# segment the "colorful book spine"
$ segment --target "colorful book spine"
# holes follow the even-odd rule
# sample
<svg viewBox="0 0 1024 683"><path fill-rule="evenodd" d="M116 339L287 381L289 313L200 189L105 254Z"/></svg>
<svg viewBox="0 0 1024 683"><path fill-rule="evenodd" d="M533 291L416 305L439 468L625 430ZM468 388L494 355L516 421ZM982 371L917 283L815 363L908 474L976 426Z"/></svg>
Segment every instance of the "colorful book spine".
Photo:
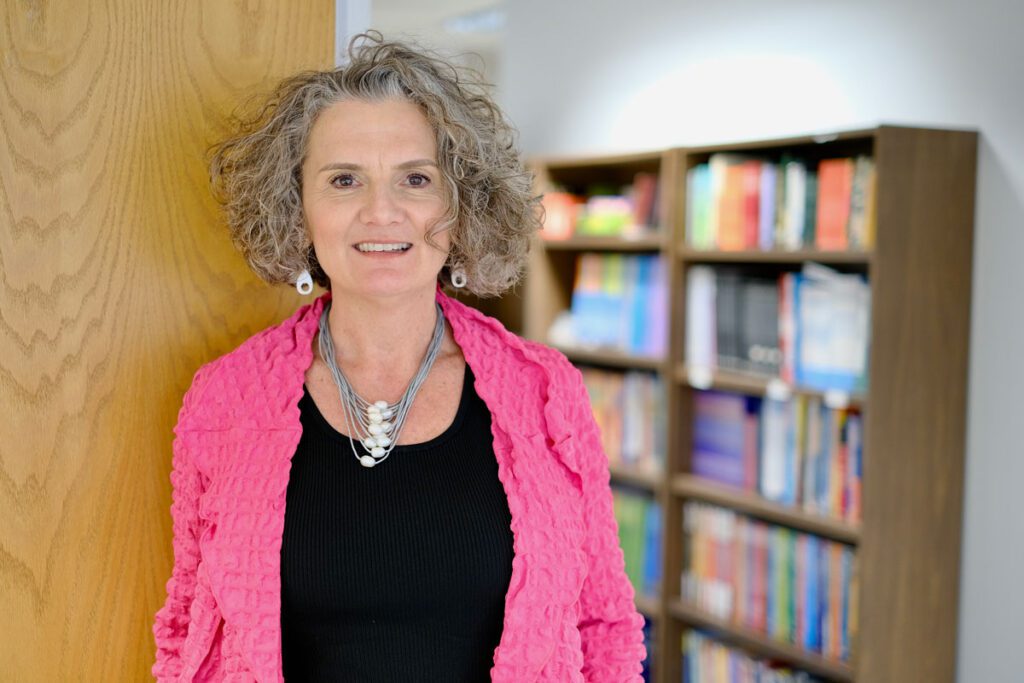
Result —
<svg viewBox="0 0 1024 683"><path fill-rule="evenodd" d="M830 408L818 397L799 394L784 400L754 397L732 392L710 390L693 392L694 420L692 430L691 471L702 478L758 494L763 498L855 524L861 519L863 416L854 408Z"/></svg>
<svg viewBox="0 0 1024 683"><path fill-rule="evenodd" d="M683 598L710 614L762 632L776 640L800 647L837 661L849 661L857 629L855 551L849 546L785 527L763 523L725 508L689 500L684 506L684 549Z"/></svg>
<svg viewBox="0 0 1024 683"><path fill-rule="evenodd" d="M612 490L614 514L618 528L620 546L622 550L626 573L637 594L656 598L661 581L662 513L659 505L649 494L616 485Z"/></svg>
<svg viewBox="0 0 1024 683"><path fill-rule="evenodd" d="M593 412L610 465L656 476L664 472L666 453L664 433L666 422L663 381L656 373L645 371L620 371L583 367L581 371Z"/></svg>
<svg viewBox="0 0 1024 683"><path fill-rule="evenodd" d="M656 357L664 354L667 343L667 299L664 264L660 255L632 255L613 253L584 253L579 256L570 310L572 343L586 347L604 347L630 353Z"/></svg>
<svg viewBox="0 0 1024 683"><path fill-rule="evenodd" d="M689 367L749 373L764 377L778 377L792 385L810 389L858 393L867 389L871 307L871 288L864 275L840 273L819 264L807 262L800 272L790 272L774 278L751 274L738 267L693 266L687 270L686 358Z"/></svg>
<svg viewBox="0 0 1024 683"><path fill-rule="evenodd" d="M698 249L790 249L815 248L823 250L869 249L874 245L875 207L875 173L873 160L867 156L812 161L786 154L776 158L761 158L727 153L711 154L707 162L694 165L686 174L686 238L689 245Z"/></svg>

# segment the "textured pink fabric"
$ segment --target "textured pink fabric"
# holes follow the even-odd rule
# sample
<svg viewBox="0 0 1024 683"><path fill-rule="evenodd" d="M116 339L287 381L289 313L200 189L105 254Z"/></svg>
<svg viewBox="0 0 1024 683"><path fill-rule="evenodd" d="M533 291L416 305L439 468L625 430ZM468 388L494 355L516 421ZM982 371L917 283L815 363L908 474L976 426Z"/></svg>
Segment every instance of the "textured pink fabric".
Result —
<svg viewBox="0 0 1024 683"><path fill-rule="evenodd" d="M613 517L608 469L580 373L558 352L508 333L499 323L439 292L437 296L475 378L475 389L491 411L495 453L510 508L515 551L501 640L494 654L493 681L520 683L535 681L624 683L641 680L643 618L636 612ZM301 433L298 405L320 315L328 293L283 322L254 336L236 350L200 368L183 402L175 432L172 475L173 495L174 565L166 602L155 619L156 661L152 671L158 681L282 682L280 615L280 554L290 462Z"/></svg>

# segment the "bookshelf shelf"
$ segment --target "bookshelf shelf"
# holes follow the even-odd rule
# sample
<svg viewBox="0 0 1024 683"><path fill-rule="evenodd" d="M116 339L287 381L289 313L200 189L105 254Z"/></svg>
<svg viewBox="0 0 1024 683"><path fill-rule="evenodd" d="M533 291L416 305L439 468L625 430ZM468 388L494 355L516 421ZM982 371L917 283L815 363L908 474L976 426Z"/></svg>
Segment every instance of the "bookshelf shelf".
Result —
<svg viewBox="0 0 1024 683"><path fill-rule="evenodd" d="M623 187L642 174L657 174L658 211L652 220L663 231L645 240L578 238L537 244L531 251L522 301L523 336L544 342L572 304L579 264L587 251L644 259L652 252L662 256L668 347L664 357L644 358L606 349L561 348L571 361L612 370L643 370L656 374L664 391L666 471L657 477L612 467L611 481L645 490L663 510L659 598L638 597L636 606L655 620L653 682L675 683L681 679L683 633L692 627L712 631L720 641L833 681L919 681L951 683L955 680L973 234L977 133L882 125L871 129L611 156L540 159L533 164L540 193L560 189L579 196L592 186ZM684 530L684 505L699 501L818 537L850 554L857 587L850 610L858 616L850 663L837 663L703 613L677 598L687 561ZM721 271L738 280L762 282L802 275L808 261L865 279L870 287L866 391L856 395L785 386L769 377L725 370L700 371L695 378L685 364L690 276L712 272L716 292ZM861 524L814 515L694 476L693 447L700 389L710 388L759 397L820 397L824 412L849 407L858 419ZM806 171L807 185L825 167L826 188L835 189L833 172L846 158L871 169L857 202L859 233L847 222L847 239L835 240L837 221L829 221L831 244L872 244L869 250L708 250L692 248L685 240L719 234L686 229L687 216L700 216L708 196L691 190L689 171L713 162L728 170L729 159L711 158L719 153L781 169L793 160ZM760 208L757 241L745 229L742 244L754 244L784 227L776 214L775 232L767 232L772 211ZM800 242L819 245L818 214L805 213ZM763 188L775 187L776 210L785 191L764 181ZM697 244L739 243L732 231L728 241L701 241ZM854 186L849 185L850 216L854 216ZM613 291L610 278L601 280L602 293ZM832 431L833 443L842 444L842 431Z"/></svg>
<svg viewBox="0 0 1024 683"><path fill-rule="evenodd" d="M603 251L626 252L641 252L660 251L664 249L664 238L659 235L645 235L637 237L575 237L565 240L545 240L541 243L547 251Z"/></svg>
<svg viewBox="0 0 1024 683"><path fill-rule="evenodd" d="M754 630L708 614L679 599L675 599L669 602L668 608L670 615L688 625L714 632L720 636L723 641L734 643L753 653L767 658L776 659L791 663L811 673L832 681L843 682L855 680L853 668L847 664L833 661L821 656L786 643L774 640L764 634Z"/></svg>
<svg viewBox="0 0 1024 683"><path fill-rule="evenodd" d="M740 372L717 369L711 372L710 381L706 388L744 393L752 395L763 396L771 392L769 388L775 378ZM862 408L866 405L866 396L860 393L848 394L840 392L833 393L804 387L793 386L787 389L794 395L813 396L835 400L853 407ZM683 363L676 365L674 376L676 382L683 384L692 385L690 370ZM839 399L831 399L834 394Z"/></svg>
<svg viewBox="0 0 1024 683"><path fill-rule="evenodd" d="M659 370L664 364L664 359L632 355L624 352L608 349L587 349L578 347L554 346L560 351L566 355L573 363L605 366L624 369Z"/></svg>
<svg viewBox="0 0 1024 683"><path fill-rule="evenodd" d="M686 474L677 474L672 478L671 489L672 493L682 498L699 500L727 507L767 521L786 526L852 545L859 544L861 535L859 525L805 512L799 509L766 500L755 494L715 483L694 475Z"/></svg>
<svg viewBox="0 0 1024 683"><path fill-rule="evenodd" d="M610 465L610 476L613 483L619 483L629 485L652 492L656 492L661 487L664 480L663 476L641 471L631 467L625 466Z"/></svg>
<svg viewBox="0 0 1024 683"><path fill-rule="evenodd" d="M810 261L827 264L868 266L872 263L873 253L864 251L826 251L805 249L785 251L781 250L754 250L720 251L699 250L684 246L677 248L677 257L685 262L696 263L777 264L798 264Z"/></svg>

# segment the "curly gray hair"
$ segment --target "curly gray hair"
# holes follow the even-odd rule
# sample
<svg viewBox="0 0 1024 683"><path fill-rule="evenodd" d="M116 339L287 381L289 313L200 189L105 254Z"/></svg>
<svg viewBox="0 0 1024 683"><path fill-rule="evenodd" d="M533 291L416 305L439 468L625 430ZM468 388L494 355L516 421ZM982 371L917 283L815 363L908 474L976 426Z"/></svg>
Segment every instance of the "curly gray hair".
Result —
<svg viewBox="0 0 1024 683"><path fill-rule="evenodd" d="M311 130L319 114L334 103L348 99L376 101L399 98L419 105L436 135L438 162L445 186L445 212L428 233L427 242L437 247L434 236L448 229L451 242L450 257L440 277L448 285L452 265L461 265L467 273L467 290L480 297L498 296L518 281L525 265L531 235L540 227L539 199L532 194L532 183L515 146L515 130L490 98L476 73L453 66L433 53L398 42L385 41L378 32L357 35L349 45L349 63L335 70L302 72L282 81L251 118L237 120L238 134L212 148L210 172L215 195L224 206L233 241L258 276L272 284L294 282L301 270L308 269L317 283L329 288L329 280L317 261L309 235L303 224L301 170Z"/></svg>

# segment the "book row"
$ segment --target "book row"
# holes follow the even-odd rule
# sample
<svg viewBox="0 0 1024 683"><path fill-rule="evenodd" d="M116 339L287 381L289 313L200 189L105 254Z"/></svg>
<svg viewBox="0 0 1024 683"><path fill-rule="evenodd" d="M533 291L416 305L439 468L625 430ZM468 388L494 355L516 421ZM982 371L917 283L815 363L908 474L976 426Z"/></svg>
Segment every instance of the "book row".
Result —
<svg viewBox="0 0 1024 683"><path fill-rule="evenodd" d="M754 397L725 391L699 391L694 393L694 420L691 471L701 477L756 493L767 499L801 508L805 511L857 523L861 518L862 501L863 417L858 411L848 408L829 408L819 396L795 395L786 400Z"/></svg>
<svg viewBox="0 0 1024 683"><path fill-rule="evenodd" d="M855 554L851 547L777 525L768 524L717 506L692 501L684 504L684 570L681 579L681 593L684 598L711 615L743 625L779 640L838 661L848 661L857 626Z"/></svg>
<svg viewBox="0 0 1024 683"><path fill-rule="evenodd" d="M665 354L667 339L667 308L664 259L654 254L631 255L621 254L583 253L578 258L568 326L553 330L550 335L553 342L572 346L608 348L632 354L656 357Z"/></svg>
<svg viewBox="0 0 1024 683"><path fill-rule="evenodd" d="M577 236L628 237L654 233L658 224L660 191L657 173L640 172L634 175L632 183L624 187L606 184L591 184L581 195L563 190L545 193L543 200L545 216L541 237L548 240L562 240Z"/></svg>
<svg viewBox="0 0 1024 683"><path fill-rule="evenodd" d="M618 524L620 545L623 552L626 572L637 594L657 598L661 579L661 556L662 512L657 502L648 494L623 487L616 486L612 488L614 515Z"/></svg>
<svg viewBox="0 0 1024 683"><path fill-rule="evenodd" d="M777 276L752 274L733 267L692 266L688 269L686 284L686 362L691 373L718 368L779 377L790 384L814 389L858 392L866 390L869 346L871 292L867 281L861 274L843 274L816 263L806 263L800 272L787 272Z"/></svg>
<svg viewBox="0 0 1024 683"><path fill-rule="evenodd" d="M771 661L752 657L745 652L722 643L698 631L690 630L683 635L682 644L683 659L682 670L682 683L820 683L818 679L806 672L796 671Z"/></svg>
<svg viewBox="0 0 1024 683"><path fill-rule="evenodd" d="M581 371L596 421L600 429L603 446L611 466L627 468L649 475L659 475L665 471L666 443L667 433L664 386L659 376L653 372L631 371L625 372L583 367Z"/></svg>
<svg viewBox="0 0 1024 683"><path fill-rule="evenodd" d="M728 250L816 248L822 250L870 249L874 245L875 165L870 157L824 159L817 162L784 156L777 161L746 155L720 153L710 155L708 162L694 166L687 173L687 200L686 233L688 244L695 248Z"/></svg>

